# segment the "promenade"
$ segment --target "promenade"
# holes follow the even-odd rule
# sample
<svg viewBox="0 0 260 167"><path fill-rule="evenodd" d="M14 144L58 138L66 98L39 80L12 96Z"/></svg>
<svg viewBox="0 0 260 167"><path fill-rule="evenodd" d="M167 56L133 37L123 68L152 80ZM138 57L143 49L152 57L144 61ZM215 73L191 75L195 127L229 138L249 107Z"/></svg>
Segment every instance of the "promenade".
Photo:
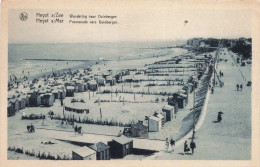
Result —
<svg viewBox="0 0 260 167"><path fill-rule="evenodd" d="M152 159L165 159L188 160L251 160L251 87L247 87L245 79L251 79L251 69L247 67L241 67L239 64L235 65L231 55L236 56L225 48L219 58L228 59L228 62L220 61L217 68L217 72L221 71L224 72L224 77L220 77L223 82L224 80L224 87L215 87L214 94L210 94L210 95L206 110L206 115L203 124L197 131L195 135L196 148L194 154L184 154L184 143L177 145L174 152L170 153L161 152L160 154L154 155ZM223 111L222 120L220 123L216 123L218 111ZM237 91L236 84L243 84L243 91ZM190 143L191 139L186 140Z"/></svg>

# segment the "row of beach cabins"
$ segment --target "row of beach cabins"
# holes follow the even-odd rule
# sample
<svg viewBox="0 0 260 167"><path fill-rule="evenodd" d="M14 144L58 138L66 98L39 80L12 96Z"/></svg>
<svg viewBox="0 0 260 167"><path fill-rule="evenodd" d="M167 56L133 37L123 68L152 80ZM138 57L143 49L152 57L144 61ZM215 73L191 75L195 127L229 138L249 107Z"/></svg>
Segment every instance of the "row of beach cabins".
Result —
<svg viewBox="0 0 260 167"><path fill-rule="evenodd" d="M155 111L153 115L147 116L146 116L144 120L139 122L135 124L132 124L131 127L125 128L123 134L126 136L136 137L145 138L149 138L148 136L148 132L159 132L167 121L172 121L173 118L175 118L178 111L178 109L183 109L188 103L188 94L193 92L196 87L197 84L188 84L184 86L183 86L182 90L181 90L174 94L174 96L168 100L168 104L163 107L161 111Z"/></svg>
<svg viewBox="0 0 260 167"><path fill-rule="evenodd" d="M15 115L15 112L23 109L26 107L34 107L43 106L48 107L52 106L56 99L63 99L66 97L74 97L74 93L89 91L97 91L99 86L104 86L108 84L112 86L117 82L120 82L122 76L130 74L130 70L124 70L113 76L108 72L106 72L100 75L89 76L90 69L88 69L83 72L76 71L72 72L71 71L66 74L61 74L53 73L53 75L44 78L44 82L38 87L40 88L35 88L35 86L39 81L39 79L35 79L31 81L30 87L29 91L25 93L16 91L17 92L13 94L9 94L7 99L8 101L7 111L8 116ZM70 81L68 79L67 75L70 75ZM41 85L49 85L44 87ZM54 81L50 82L51 78Z"/></svg>

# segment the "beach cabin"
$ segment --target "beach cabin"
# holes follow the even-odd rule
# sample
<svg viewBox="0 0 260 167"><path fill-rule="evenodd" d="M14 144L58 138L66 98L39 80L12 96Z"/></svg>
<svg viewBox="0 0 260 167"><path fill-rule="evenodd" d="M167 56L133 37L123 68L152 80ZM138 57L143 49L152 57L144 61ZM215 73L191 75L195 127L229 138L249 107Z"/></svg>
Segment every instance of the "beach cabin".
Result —
<svg viewBox="0 0 260 167"><path fill-rule="evenodd" d="M117 137L108 142L108 145L110 148L111 157L122 158L123 158L127 155L132 154L133 148L133 140L122 135L121 137Z"/></svg>
<svg viewBox="0 0 260 167"><path fill-rule="evenodd" d="M10 99L9 101L12 105L15 111L18 111L19 109L19 103L18 99Z"/></svg>
<svg viewBox="0 0 260 167"><path fill-rule="evenodd" d="M181 96L179 96L175 99L178 104L178 108L183 109L185 107L186 103L185 102L185 98Z"/></svg>
<svg viewBox="0 0 260 167"><path fill-rule="evenodd" d="M87 91L88 90L88 86L87 83L83 83L84 89L84 91Z"/></svg>
<svg viewBox="0 0 260 167"><path fill-rule="evenodd" d="M166 121L166 117L165 113L157 111L156 111L153 116L157 117L161 119L162 127Z"/></svg>
<svg viewBox="0 0 260 167"><path fill-rule="evenodd" d="M106 80L106 83L110 84L110 86L116 85L115 84L115 80L116 82L115 78L111 77L113 76L108 76Z"/></svg>
<svg viewBox="0 0 260 167"><path fill-rule="evenodd" d="M167 105L162 108L162 112L165 113L166 117L166 121L171 121L173 117L174 107L170 106L171 105Z"/></svg>
<svg viewBox="0 0 260 167"><path fill-rule="evenodd" d="M61 93L60 95L60 91L61 90L55 89L51 92L54 94L54 98L56 99L60 99L61 97L60 98Z"/></svg>
<svg viewBox="0 0 260 167"><path fill-rule="evenodd" d="M52 93L47 93L43 95L41 95L41 104L45 106L49 106L47 107L53 106L54 100L55 102L54 94Z"/></svg>
<svg viewBox="0 0 260 167"><path fill-rule="evenodd" d="M138 123L134 124L132 124L131 127L132 137L135 137L148 138L148 127L143 125L144 124Z"/></svg>
<svg viewBox="0 0 260 167"><path fill-rule="evenodd" d="M193 83L189 83L186 85L188 85L190 89L190 93L192 93L195 87Z"/></svg>
<svg viewBox="0 0 260 167"><path fill-rule="evenodd" d="M11 116L15 115L15 111L14 107L11 102L8 102L7 109L7 115L8 117Z"/></svg>
<svg viewBox="0 0 260 167"><path fill-rule="evenodd" d="M75 87L73 86L67 86L66 89L66 97L74 97Z"/></svg>
<svg viewBox="0 0 260 167"><path fill-rule="evenodd" d="M154 116L149 116L148 119L148 131L151 132L156 132L160 131L160 130L162 127L162 122L160 121L163 121L159 118Z"/></svg>
<svg viewBox="0 0 260 167"><path fill-rule="evenodd" d="M59 95L61 99L65 99L66 95L65 89L63 88L58 88L60 95Z"/></svg>
<svg viewBox="0 0 260 167"><path fill-rule="evenodd" d="M130 70L125 70L124 73L124 75L130 75Z"/></svg>
<svg viewBox="0 0 260 167"><path fill-rule="evenodd" d="M20 96L18 99L19 103L19 110L26 108L25 107L25 99L24 98Z"/></svg>
<svg viewBox="0 0 260 167"><path fill-rule="evenodd" d="M178 102L174 100L173 99L172 97L168 102L168 106L169 105L174 107L174 114L177 114L178 112Z"/></svg>
<svg viewBox="0 0 260 167"><path fill-rule="evenodd" d="M191 91L190 90L189 86L186 85L182 87L182 90L186 91L186 95L187 94Z"/></svg>
<svg viewBox="0 0 260 167"><path fill-rule="evenodd" d="M72 151L72 160L96 160L96 151L95 151L92 149L86 146L82 147L81 147L77 149L74 151Z"/></svg>
<svg viewBox="0 0 260 167"><path fill-rule="evenodd" d="M88 82L88 89L92 91L96 91L97 89L97 82L94 80L92 80Z"/></svg>
<svg viewBox="0 0 260 167"><path fill-rule="evenodd" d="M100 78L97 79L98 85L99 86L105 86L106 83L105 78L98 77Z"/></svg>
<svg viewBox="0 0 260 167"><path fill-rule="evenodd" d="M82 82L81 81L77 81L75 85L76 85L76 88L78 92L84 92L84 86Z"/></svg>
<svg viewBox="0 0 260 167"><path fill-rule="evenodd" d="M181 93L180 92L179 96L185 99L185 107L187 103L188 105L188 95Z"/></svg>
<svg viewBox="0 0 260 167"><path fill-rule="evenodd" d="M96 160L110 160L110 147L102 142L98 142L98 143L93 144L95 145L90 145L89 148L94 149L92 150L96 151Z"/></svg>
<svg viewBox="0 0 260 167"><path fill-rule="evenodd" d="M29 93L28 91L29 99L29 105L32 106L40 106L41 104L41 98L38 92L39 91L35 92L37 91L30 91Z"/></svg>

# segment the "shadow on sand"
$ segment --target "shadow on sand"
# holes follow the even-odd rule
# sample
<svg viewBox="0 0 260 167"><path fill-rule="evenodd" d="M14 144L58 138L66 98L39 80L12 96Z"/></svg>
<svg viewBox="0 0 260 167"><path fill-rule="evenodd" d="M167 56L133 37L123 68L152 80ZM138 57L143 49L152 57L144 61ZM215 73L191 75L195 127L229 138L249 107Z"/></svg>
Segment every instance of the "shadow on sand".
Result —
<svg viewBox="0 0 260 167"><path fill-rule="evenodd" d="M184 153L181 152L177 154L184 155L192 155L192 153Z"/></svg>

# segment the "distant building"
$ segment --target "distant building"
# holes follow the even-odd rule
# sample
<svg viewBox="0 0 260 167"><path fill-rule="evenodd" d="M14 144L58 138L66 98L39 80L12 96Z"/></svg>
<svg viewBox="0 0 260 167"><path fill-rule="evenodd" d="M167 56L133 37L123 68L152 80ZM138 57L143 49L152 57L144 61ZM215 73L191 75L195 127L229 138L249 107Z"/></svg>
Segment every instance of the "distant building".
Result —
<svg viewBox="0 0 260 167"><path fill-rule="evenodd" d="M72 151L72 159L75 160L96 160L96 151L95 151L92 149L86 146L82 147L81 147L74 151Z"/></svg>
<svg viewBox="0 0 260 167"><path fill-rule="evenodd" d="M126 137L124 136L119 137L115 138L108 142L108 145L110 148L111 155L112 157L123 158L127 155L132 154L133 148L133 140Z"/></svg>
<svg viewBox="0 0 260 167"><path fill-rule="evenodd" d="M97 142L99 143L95 143L94 145L89 146L89 148L94 149L92 150L96 151L96 160L110 160L110 147L102 142Z"/></svg>

